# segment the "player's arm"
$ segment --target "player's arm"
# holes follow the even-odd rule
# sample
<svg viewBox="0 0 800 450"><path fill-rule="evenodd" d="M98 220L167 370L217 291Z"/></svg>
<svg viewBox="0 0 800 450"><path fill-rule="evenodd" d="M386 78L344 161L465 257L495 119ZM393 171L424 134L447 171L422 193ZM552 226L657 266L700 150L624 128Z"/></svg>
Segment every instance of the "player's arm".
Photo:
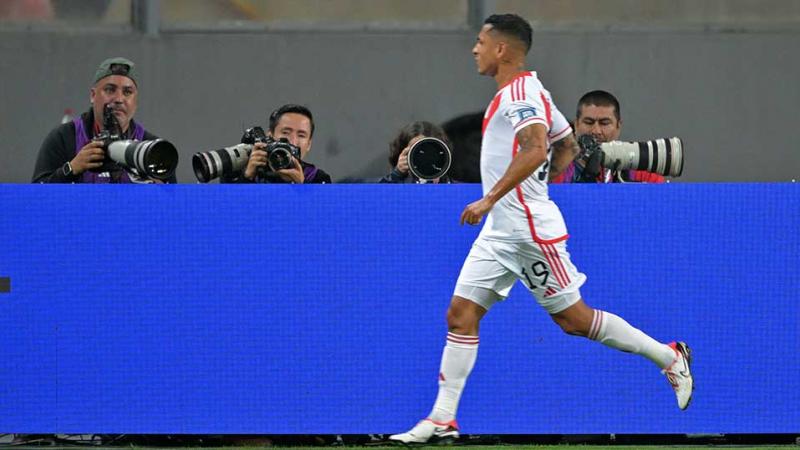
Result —
<svg viewBox="0 0 800 450"><path fill-rule="evenodd" d="M535 123L520 130L516 135L519 145L519 150L504 174L490 191L481 199L468 205L462 213L460 221L462 225L466 223L474 225L480 223L483 216L489 212L495 203L529 176L547 160L547 129L543 124Z"/></svg>
<svg viewBox="0 0 800 450"><path fill-rule="evenodd" d="M564 171L580 152L580 148L572 133L569 133L566 137L550 145L553 152L551 159L551 166L549 174L549 180L552 180L560 175Z"/></svg>

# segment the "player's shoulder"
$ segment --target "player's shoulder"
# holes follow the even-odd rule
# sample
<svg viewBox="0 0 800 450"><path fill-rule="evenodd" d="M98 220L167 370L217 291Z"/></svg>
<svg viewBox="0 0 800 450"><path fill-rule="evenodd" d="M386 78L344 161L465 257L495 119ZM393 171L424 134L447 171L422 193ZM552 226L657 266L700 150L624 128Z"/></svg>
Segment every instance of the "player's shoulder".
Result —
<svg viewBox="0 0 800 450"><path fill-rule="evenodd" d="M537 89L535 90L544 90L544 86L540 79L539 80L538 74L534 71L531 71L524 73L522 77L522 82L528 87L532 87Z"/></svg>
<svg viewBox="0 0 800 450"><path fill-rule="evenodd" d="M549 98L549 92L544 88L535 71L530 71L521 73L496 94L501 95L503 103L511 103L530 100L538 100L544 94Z"/></svg>

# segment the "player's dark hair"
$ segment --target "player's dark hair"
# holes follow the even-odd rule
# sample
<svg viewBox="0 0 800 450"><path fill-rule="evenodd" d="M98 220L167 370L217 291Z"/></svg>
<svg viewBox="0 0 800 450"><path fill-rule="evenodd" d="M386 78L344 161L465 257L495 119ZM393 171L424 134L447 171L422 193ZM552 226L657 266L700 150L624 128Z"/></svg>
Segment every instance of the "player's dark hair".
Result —
<svg viewBox="0 0 800 450"><path fill-rule="evenodd" d="M583 95L579 100L576 113L576 118L580 118L583 106L587 106L591 105L598 106L613 106L614 110L614 114L618 121L621 119L620 104L616 97L607 91L599 90L594 90Z"/></svg>
<svg viewBox="0 0 800 450"><path fill-rule="evenodd" d="M295 113L303 115L307 117L311 124L311 137L313 137L315 126L313 117L311 111L305 106L294 104L285 104L272 112L268 119L270 132L274 133L276 127L283 114L290 113Z"/></svg>
<svg viewBox="0 0 800 450"><path fill-rule="evenodd" d="M396 167L400 154L414 137L419 136L433 137L441 140L450 147L452 147L448 137L442 128L428 121L415 121L401 128L389 145L389 162L392 168Z"/></svg>
<svg viewBox="0 0 800 450"><path fill-rule="evenodd" d="M517 39L524 45L526 55L529 51L532 44L532 27L525 19L515 14L496 14L488 17L484 23L492 26L492 29L506 35Z"/></svg>

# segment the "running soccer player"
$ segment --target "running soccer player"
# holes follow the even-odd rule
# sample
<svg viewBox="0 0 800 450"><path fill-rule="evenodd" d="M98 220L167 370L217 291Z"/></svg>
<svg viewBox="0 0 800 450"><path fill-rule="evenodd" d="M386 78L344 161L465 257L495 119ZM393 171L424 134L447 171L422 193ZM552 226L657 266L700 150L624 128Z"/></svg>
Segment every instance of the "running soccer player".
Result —
<svg viewBox="0 0 800 450"><path fill-rule="evenodd" d="M488 213L487 219L461 270L447 314L448 332L440 367L438 396L429 415L407 432L390 436L389 441L405 444L421 444L452 440L460 436L455 414L467 379L476 361L479 339L479 321L495 303L506 298L517 279L521 280L557 324L568 334L585 337L619 350L644 356L661 368L675 392L679 408L684 410L692 399L693 381L690 371L691 353L683 342L660 343L614 314L589 307L582 299L579 290L586 278L572 263L566 248L567 230L559 209L549 198L547 182L552 152L579 152L571 128L534 72L525 71L525 58L531 46L532 30L528 22L515 14L491 15L486 19L472 50L479 74L493 77L499 87L484 116L481 161L483 198L468 205L460 217L462 224L478 225Z"/></svg>

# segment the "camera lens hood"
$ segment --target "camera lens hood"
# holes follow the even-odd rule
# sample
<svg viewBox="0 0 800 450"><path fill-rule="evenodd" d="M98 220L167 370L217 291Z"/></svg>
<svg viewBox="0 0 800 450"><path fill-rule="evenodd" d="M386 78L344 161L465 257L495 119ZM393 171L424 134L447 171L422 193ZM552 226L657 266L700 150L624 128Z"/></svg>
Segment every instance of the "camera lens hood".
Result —
<svg viewBox="0 0 800 450"><path fill-rule="evenodd" d="M443 177L449 171L452 161L452 154L450 149L442 140L432 137L424 137L415 143L409 151L408 156L409 169L412 174L419 179L426 180L432 180Z"/></svg>

